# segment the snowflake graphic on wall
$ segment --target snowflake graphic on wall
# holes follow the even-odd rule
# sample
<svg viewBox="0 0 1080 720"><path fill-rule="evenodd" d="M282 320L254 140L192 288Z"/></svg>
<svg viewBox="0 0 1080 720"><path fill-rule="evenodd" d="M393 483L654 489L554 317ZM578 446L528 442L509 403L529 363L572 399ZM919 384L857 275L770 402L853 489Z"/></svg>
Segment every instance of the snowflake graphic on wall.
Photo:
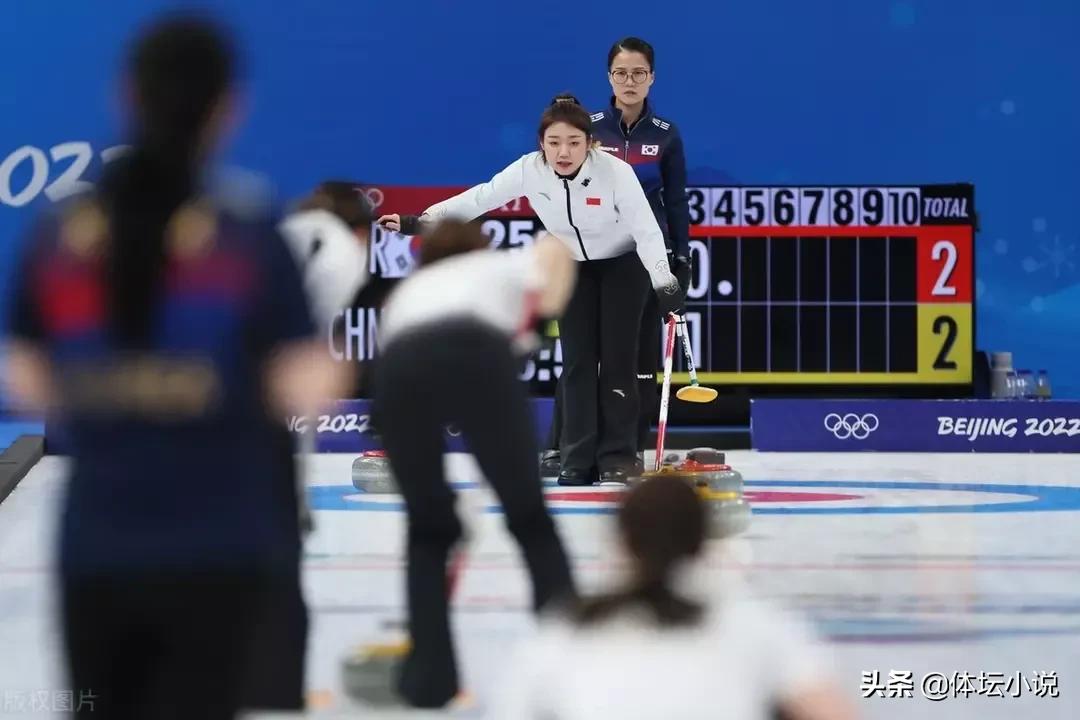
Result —
<svg viewBox="0 0 1080 720"><path fill-rule="evenodd" d="M1060 235L1055 235L1051 243L1041 242L1039 246L1041 260L1030 256L1024 258L1021 265L1026 272L1031 273L1047 268L1052 269L1055 278L1060 278L1064 271L1072 272L1076 271L1076 265L1072 258L1076 250L1075 243L1065 244Z"/></svg>

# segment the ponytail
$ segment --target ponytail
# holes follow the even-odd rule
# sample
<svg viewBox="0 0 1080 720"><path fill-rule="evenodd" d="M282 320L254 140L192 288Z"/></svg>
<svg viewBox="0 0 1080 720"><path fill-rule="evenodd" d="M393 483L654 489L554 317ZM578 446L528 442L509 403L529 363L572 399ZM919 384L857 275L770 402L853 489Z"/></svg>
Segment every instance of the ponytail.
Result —
<svg viewBox="0 0 1080 720"><path fill-rule="evenodd" d="M111 165L101 184L102 203L110 222L110 244L106 259L108 327L112 341L131 350L151 343L151 329L160 304L166 264L166 237L171 219L182 206L195 195L207 126L225 93L233 70L229 45L214 27L196 18L165 21L145 35L135 47L130 63L135 105L135 136L131 152Z"/></svg>
<svg viewBox="0 0 1080 720"><path fill-rule="evenodd" d="M661 578L643 579L633 583L623 590L582 601L575 614L576 621L582 625L596 624L635 606L648 608L659 625L668 627L696 625L700 620L705 610L701 604L680 595L671 589L669 579Z"/></svg>

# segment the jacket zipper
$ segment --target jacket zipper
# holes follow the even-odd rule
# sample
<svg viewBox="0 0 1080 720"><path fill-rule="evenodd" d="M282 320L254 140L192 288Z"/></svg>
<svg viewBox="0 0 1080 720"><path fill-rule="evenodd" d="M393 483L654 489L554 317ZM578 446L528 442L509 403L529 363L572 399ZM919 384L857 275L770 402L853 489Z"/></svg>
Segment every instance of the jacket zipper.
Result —
<svg viewBox="0 0 1080 720"><path fill-rule="evenodd" d="M642 116L638 118L633 127L628 129L624 132L625 144L624 155L622 159L626 162L629 162L629 149L630 143L629 139L633 132L637 127L645 118L645 114L644 110ZM619 124L621 131L622 129L622 123L620 119Z"/></svg>
<svg viewBox="0 0 1080 720"><path fill-rule="evenodd" d="M580 231L573 220L571 206L571 199L569 186L567 178L563 178L563 182L566 196L566 201L568 220L571 226L574 230L581 249L584 260L588 261L589 259L581 235Z"/></svg>

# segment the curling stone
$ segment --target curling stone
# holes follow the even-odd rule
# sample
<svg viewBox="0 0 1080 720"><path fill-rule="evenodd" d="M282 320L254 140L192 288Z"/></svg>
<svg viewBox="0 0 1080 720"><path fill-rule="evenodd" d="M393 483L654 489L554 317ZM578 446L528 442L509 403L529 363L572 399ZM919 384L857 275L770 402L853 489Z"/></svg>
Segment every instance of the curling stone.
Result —
<svg viewBox="0 0 1080 720"><path fill-rule="evenodd" d="M752 513L749 503L740 495L736 498L709 500L707 504L709 509L709 523L708 534L710 538L719 539L730 537L741 533L749 527L751 521Z"/></svg>
<svg viewBox="0 0 1080 720"><path fill-rule="evenodd" d="M751 509L743 495L743 477L726 464L706 464L688 459L677 465L664 464L659 471L643 473L642 480L659 475L671 475L682 478L694 485L702 499L707 504L709 521L708 534L710 538L719 539L739 534L749 527L751 516Z"/></svg>
<svg viewBox="0 0 1080 720"><path fill-rule="evenodd" d="M401 699L396 690L396 681L398 669L410 650L411 644L409 639L396 642L390 642L368 645L360 648L353 654L346 657L342 664L342 674L343 686L348 696L355 700L377 706L392 706L401 705Z"/></svg>
<svg viewBox="0 0 1080 720"><path fill-rule="evenodd" d="M726 464L703 463L692 460L688 459L674 467L674 471L692 478L696 487L705 488L713 492L722 493L735 492L741 494L743 490L743 478L741 474Z"/></svg>
<svg viewBox="0 0 1080 720"><path fill-rule="evenodd" d="M685 460L708 465L721 465L726 463L726 457L724 452L714 448L700 447L687 451Z"/></svg>
<svg viewBox="0 0 1080 720"><path fill-rule="evenodd" d="M380 494L394 494L398 492L386 453L381 450L371 450L364 452L354 460L352 471L352 482L355 488L365 493Z"/></svg>

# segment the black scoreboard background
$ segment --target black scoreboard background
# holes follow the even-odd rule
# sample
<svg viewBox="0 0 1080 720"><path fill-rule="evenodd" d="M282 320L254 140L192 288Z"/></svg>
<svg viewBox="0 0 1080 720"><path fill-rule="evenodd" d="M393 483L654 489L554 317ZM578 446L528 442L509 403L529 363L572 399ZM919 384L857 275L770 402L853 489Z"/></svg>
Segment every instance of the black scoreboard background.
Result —
<svg viewBox="0 0 1080 720"><path fill-rule="evenodd" d="M974 187L969 184L906 186L716 186L687 188L691 220L690 246L694 269L687 299L687 321L700 380L736 402L742 416L749 395L786 394L955 397L971 394L974 362L974 236L976 229ZM523 198L487 215L481 222L495 247L510 251L527 245L542 226ZM531 359L521 375L537 394L550 394L561 371L561 347L555 338ZM455 188L384 188L377 191L392 211L414 212L459 190ZM372 273L395 266L386 256L396 239L380 231L373 236ZM717 407L681 408L675 403L673 414L695 413L713 420ZM674 383L688 383L681 351L676 350Z"/></svg>

